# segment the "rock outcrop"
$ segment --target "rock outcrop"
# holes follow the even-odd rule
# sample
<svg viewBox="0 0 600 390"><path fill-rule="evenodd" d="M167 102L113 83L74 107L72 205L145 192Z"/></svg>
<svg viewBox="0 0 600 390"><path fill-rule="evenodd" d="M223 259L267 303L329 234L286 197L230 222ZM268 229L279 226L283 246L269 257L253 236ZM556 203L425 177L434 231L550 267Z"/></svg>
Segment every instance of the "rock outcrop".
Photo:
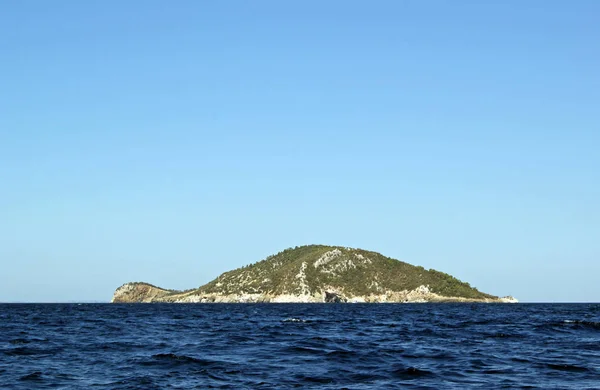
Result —
<svg viewBox="0 0 600 390"><path fill-rule="evenodd" d="M327 303L338 303L347 302L347 299L341 296L334 292L331 292L325 291L324 302Z"/></svg>
<svg viewBox="0 0 600 390"><path fill-rule="evenodd" d="M173 291L163 289L146 283L138 282L134 282L132 283L127 283L117 288L113 295L111 302L114 303L143 302L151 302L158 301L162 298L173 292Z"/></svg>
<svg viewBox="0 0 600 390"><path fill-rule="evenodd" d="M126 283L115 291L112 302L116 303L133 302L214 303L258 303L262 302L283 303L310 303L315 302L336 303L433 302L484 302L517 303L516 299L509 296L501 298L480 292L468 284L442 272L426 269L386 257L378 253L351 248L318 246L313 245L288 249L257 263L224 273L214 280L197 289L184 291L167 290L145 283Z"/></svg>
<svg viewBox="0 0 600 390"><path fill-rule="evenodd" d="M504 303L518 303L518 300L514 297L510 296L507 296L500 298L500 301Z"/></svg>

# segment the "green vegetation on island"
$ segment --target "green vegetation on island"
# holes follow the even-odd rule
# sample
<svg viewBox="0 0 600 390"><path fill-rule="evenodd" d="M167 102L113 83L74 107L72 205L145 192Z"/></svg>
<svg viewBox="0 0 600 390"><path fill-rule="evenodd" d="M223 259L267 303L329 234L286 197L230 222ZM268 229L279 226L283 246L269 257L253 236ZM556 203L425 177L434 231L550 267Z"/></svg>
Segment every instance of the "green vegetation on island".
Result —
<svg viewBox="0 0 600 390"><path fill-rule="evenodd" d="M196 289L181 291L163 289L146 283L127 283L116 290L112 302L347 302L437 302L448 301L517 302L513 297L500 298L482 292L450 275L433 269L427 269L387 257L375 252L338 246L308 245L284 250L263 260L222 274L212 281Z"/></svg>
<svg viewBox="0 0 600 390"><path fill-rule="evenodd" d="M384 256L378 253L364 250L320 245L309 245L287 249L258 262L224 273L214 280L198 289L204 293L234 294L247 293L265 293L273 295L292 294L301 294L307 291L313 293L327 286L336 286L343 290L345 296L363 296L371 294L380 294L386 291L414 290L422 285L428 286L431 292L444 296L476 299L495 298L497 297L483 293L450 275L432 269L427 270L420 266L416 266Z"/></svg>

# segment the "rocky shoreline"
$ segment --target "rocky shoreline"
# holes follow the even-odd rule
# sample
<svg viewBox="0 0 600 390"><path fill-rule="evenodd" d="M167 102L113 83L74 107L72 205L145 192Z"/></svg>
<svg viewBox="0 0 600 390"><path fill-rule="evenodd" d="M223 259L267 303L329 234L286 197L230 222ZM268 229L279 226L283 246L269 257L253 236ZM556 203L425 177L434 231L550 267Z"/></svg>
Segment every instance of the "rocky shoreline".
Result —
<svg viewBox="0 0 600 390"><path fill-rule="evenodd" d="M224 294L210 293L201 293L197 291L182 292L163 289L146 283L126 283L117 289L112 298L111 303L254 303L405 303L452 302L509 303L518 303L517 299L510 296L498 298L490 298L478 299L459 297L449 297L436 294L430 291L428 286L420 286L414 290L390 291L380 294L372 294L364 296L347 296L337 289L326 289L316 294L285 294L275 295L259 293Z"/></svg>

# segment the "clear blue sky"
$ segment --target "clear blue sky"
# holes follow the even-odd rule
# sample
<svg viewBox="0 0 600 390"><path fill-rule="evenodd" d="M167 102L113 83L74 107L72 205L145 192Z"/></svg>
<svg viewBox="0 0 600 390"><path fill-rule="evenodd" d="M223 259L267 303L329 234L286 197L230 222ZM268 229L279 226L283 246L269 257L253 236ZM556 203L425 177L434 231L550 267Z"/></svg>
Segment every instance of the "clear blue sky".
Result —
<svg viewBox="0 0 600 390"><path fill-rule="evenodd" d="M127 281L144 281L170 288L195 288L229 269L255 262L286 247L314 243L359 247L454 275L489 293L515 296L524 301L600 301L600 1L221 1L11 0L3 2L0 18L0 301L109 301L115 288Z"/></svg>

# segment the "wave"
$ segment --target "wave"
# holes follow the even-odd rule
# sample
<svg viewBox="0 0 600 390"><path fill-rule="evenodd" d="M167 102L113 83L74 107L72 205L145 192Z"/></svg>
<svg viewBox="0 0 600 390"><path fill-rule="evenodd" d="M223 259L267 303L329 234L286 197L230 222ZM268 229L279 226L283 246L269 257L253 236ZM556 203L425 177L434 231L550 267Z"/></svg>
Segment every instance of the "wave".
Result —
<svg viewBox="0 0 600 390"><path fill-rule="evenodd" d="M573 320L567 319L559 322L555 321L536 325L534 328L544 330L551 330L565 333L574 330L600 330L600 322L595 321L579 320Z"/></svg>
<svg viewBox="0 0 600 390"><path fill-rule="evenodd" d="M342 349L337 349L339 350L335 350L325 353L329 357L346 357L358 355L355 351Z"/></svg>
<svg viewBox="0 0 600 390"><path fill-rule="evenodd" d="M228 337L228 341L231 343L239 343L250 342L254 340L252 337L243 335L232 335Z"/></svg>
<svg viewBox="0 0 600 390"><path fill-rule="evenodd" d="M18 348L7 349L2 351L5 355L10 356L25 356L46 355L54 355L62 350L59 348L44 349L27 347L16 347Z"/></svg>
<svg viewBox="0 0 600 390"><path fill-rule="evenodd" d="M297 318L289 317L291 318L287 318L283 320L282 321L282 322L286 322L301 323L305 323L309 322L308 320Z"/></svg>
<svg viewBox="0 0 600 390"><path fill-rule="evenodd" d="M31 342L30 340L21 338L17 338L19 339L14 339L9 341L9 343L14 345L21 344L27 344Z"/></svg>
<svg viewBox="0 0 600 390"><path fill-rule="evenodd" d="M556 370L572 372L585 372L590 371L589 369L585 367L567 364L552 364L548 363L550 364L546 364L546 367Z"/></svg>
<svg viewBox="0 0 600 390"><path fill-rule="evenodd" d="M144 376L134 375L118 381L111 383L107 384L110 388L117 389L138 389L157 388L154 386L154 380L148 376Z"/></svg>
<svg viewBox="0 0 600 390"><path fill-rule="evenodd" d="M291 346L284 349L285 352L289 353L298 354L296 353L303 354L324 354L327 352L323 350L318 348L307 347L295 346Z"/></svg>
<svg viewBox="0 0 600 390"><path fill-rule="evenodd" d="M329 338L320 336L314 336L309 339L311 340L319 342L330 342L333 341Z"/></svg>
<svg viewBox="0 0 600 390"><path fill-rule="evenodd" d="M42 377L43 373L39 371L35 371L35 372L25 375L20 378L21 381L38 381L43 379Z"/></svg>
<svg viewBox="0 0 600 390"><path fill-rule="evenodd" d="M220 363L219 362L185 355L179 355L172 353L160 353L151 356L151 359L142 361L137 364L144 366L161 366L165 365L170 366L182 366L189 365L198 366L204 368L212 367Z"/></svg>
<svg viewBox="0 0 600 390"><path fill-rule="evenodd" d="M48 342L48 339L34 338L28 338L30 339L24 338L17 338L9 341L9 344L18 345L23 344L27 344L37 342Z"/></svg>
<svg viewBox="0 0 600 390"><path fill-rule="evenodd" d="M600 330L600 322L591 321L579 320L563 320L562 325L570 326L571 327L580 328L595 329Z"/></svg>
<svg viewBox="0 0 600 390"><path fill-rule="evenodd" d="M487 338L500 339L519 338L524 338L525 336L526 335L519 334L505 333L499 332L497 333L493 333L485 334L486 339Z"/></svg>
<svg viewBox="0 0 600 390"><path fill-rule="evenodd" d="M410 367L406 368L400 368L392 371L392 375L397 378L402 379L414 379L431 376L436 376L433 372L421 369L414 367Z"/></svg>
<svg viewBox="0 0 600 390"><path fill-rule="evenodd" d="M305 376L300 376L296 378L301 381L310 383L315 384L329 384L335 382L334 378L328 377Z"/></svg>
<svg viewBox="0 0 600 390"><path fill-rule="evenodd" d="M171 353L159 353L161 354L156 354L151 357L157 360L177 361L178 362L192 363L211 364L215 363L215 362L208 360L197 358L192 357L184 355L178 355Z"/></svg>

